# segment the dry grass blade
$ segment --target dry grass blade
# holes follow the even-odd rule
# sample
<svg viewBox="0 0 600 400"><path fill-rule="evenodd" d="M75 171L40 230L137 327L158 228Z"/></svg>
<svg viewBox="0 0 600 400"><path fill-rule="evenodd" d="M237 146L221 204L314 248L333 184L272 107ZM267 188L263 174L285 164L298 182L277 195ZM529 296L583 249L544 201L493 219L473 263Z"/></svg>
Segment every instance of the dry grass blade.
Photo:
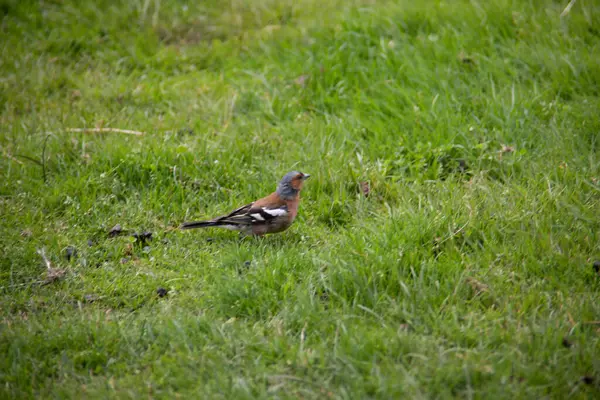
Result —
<svg viewBox="0 0 600 400"><path fill-rule="evenodd" d="M144 135L146 133L139 131L130 130L115 128L67 128L66 131L69 132L92 133L110 133L108 132L117 133L121 133L133 135L140 136Z"/></svg>
<svg viewBox="0 0 600 400"><path fill-rule="evenodd" d="M570 11L572 7L573 7L577 0L571 0L560 15L561 18L569 14Z"/></svg>
<svg viewBox="0 0 600 400"><path fill-rule="evenodd" d="M37 252L42 258L44 262L44 263L48 270L52 269L52 265L50 261L47 257L46 255L45 248L40 248L42 249L38 249Z"/></svg>

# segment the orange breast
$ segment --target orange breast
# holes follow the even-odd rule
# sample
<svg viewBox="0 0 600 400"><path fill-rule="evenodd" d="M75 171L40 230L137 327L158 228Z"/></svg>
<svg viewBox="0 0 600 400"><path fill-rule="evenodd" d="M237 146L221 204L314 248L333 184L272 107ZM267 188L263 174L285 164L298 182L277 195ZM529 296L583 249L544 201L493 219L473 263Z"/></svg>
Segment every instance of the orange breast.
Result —
<svg viewBox="0 0 600 400"><path fill-rule="evenodd" d="M295 218L297 214L298 210L299 200L299 196L296 196L296 198L292 200L287 200L286 203L288 210L288 217L291 223Z"/></svg>

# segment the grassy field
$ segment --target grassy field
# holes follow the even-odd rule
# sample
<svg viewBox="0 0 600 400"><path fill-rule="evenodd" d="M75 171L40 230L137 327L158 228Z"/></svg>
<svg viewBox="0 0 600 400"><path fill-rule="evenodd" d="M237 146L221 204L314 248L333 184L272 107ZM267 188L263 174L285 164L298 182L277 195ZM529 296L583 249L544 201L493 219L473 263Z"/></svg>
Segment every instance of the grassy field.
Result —
<svg viewBox="0 0 600 400"><path fill-rule="evenodd" d="M4 0L0 2L0 398L333 398L592 398L600 396L600 276L593 266L600 255L600 2L579 0L561 16L568 1L438 1L246 0L187 2L171 0L108 1ZM280 176L294 168L310 174L296 223L282 235L242 239L228 230L177 231L182 221L212 217L273 191ZM145 135L72 132L71 128L135 129ZM151 240L134 239L133 233L152 232ZM121 235L108 235L117 223L122 227Z"/></svg>

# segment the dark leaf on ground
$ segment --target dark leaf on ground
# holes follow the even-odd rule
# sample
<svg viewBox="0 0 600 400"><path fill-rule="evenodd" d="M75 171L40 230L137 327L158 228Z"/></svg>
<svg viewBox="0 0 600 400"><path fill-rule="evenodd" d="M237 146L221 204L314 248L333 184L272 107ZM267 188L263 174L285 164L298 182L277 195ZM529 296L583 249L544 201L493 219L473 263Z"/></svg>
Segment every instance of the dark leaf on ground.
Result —
<svg viewBox="0 0 600 400"><path fill-rule="evenodd" d="M121 234L122 232L122 228L120 224L116 224L108 233L109 237L115 237Z"/></svg>
<svg viewBox="0 0 600 400"><path fill-rule="evenodd" d="M148 231L144 231L140 233L136 232L131 236L136 239L136 243L137 243L143 246L148 242L152 240L152 237L153 233Z"/></svg>
<svg viewBox="0 0 600 400"><path fill-rule="evenodd" d="M77 257L77 251L75 247L71 246L67 246L63 251L65 257L67 261L69 261L74 258Z"/></svg>

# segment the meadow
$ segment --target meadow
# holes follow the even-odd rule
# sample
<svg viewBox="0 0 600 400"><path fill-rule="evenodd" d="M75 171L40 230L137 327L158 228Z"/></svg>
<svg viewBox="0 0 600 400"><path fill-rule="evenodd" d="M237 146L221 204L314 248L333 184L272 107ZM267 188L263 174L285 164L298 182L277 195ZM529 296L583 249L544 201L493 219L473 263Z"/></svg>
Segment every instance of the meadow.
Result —
<svg viewBox="0 0 600 400"><path fill-rule="evenodd" d="M0 0L0 398L204 398L209 399L300 398L304 399L479 398L597 398L600 394L600 7L599 1L504 0L492 1L258 0L202 1ZM280 177L292 169L310 173L295 224L283 234L247 239L225 230L179 231L180 223L219 215L273 191ZM140 135L100 129L136 130Z"/></svg>

